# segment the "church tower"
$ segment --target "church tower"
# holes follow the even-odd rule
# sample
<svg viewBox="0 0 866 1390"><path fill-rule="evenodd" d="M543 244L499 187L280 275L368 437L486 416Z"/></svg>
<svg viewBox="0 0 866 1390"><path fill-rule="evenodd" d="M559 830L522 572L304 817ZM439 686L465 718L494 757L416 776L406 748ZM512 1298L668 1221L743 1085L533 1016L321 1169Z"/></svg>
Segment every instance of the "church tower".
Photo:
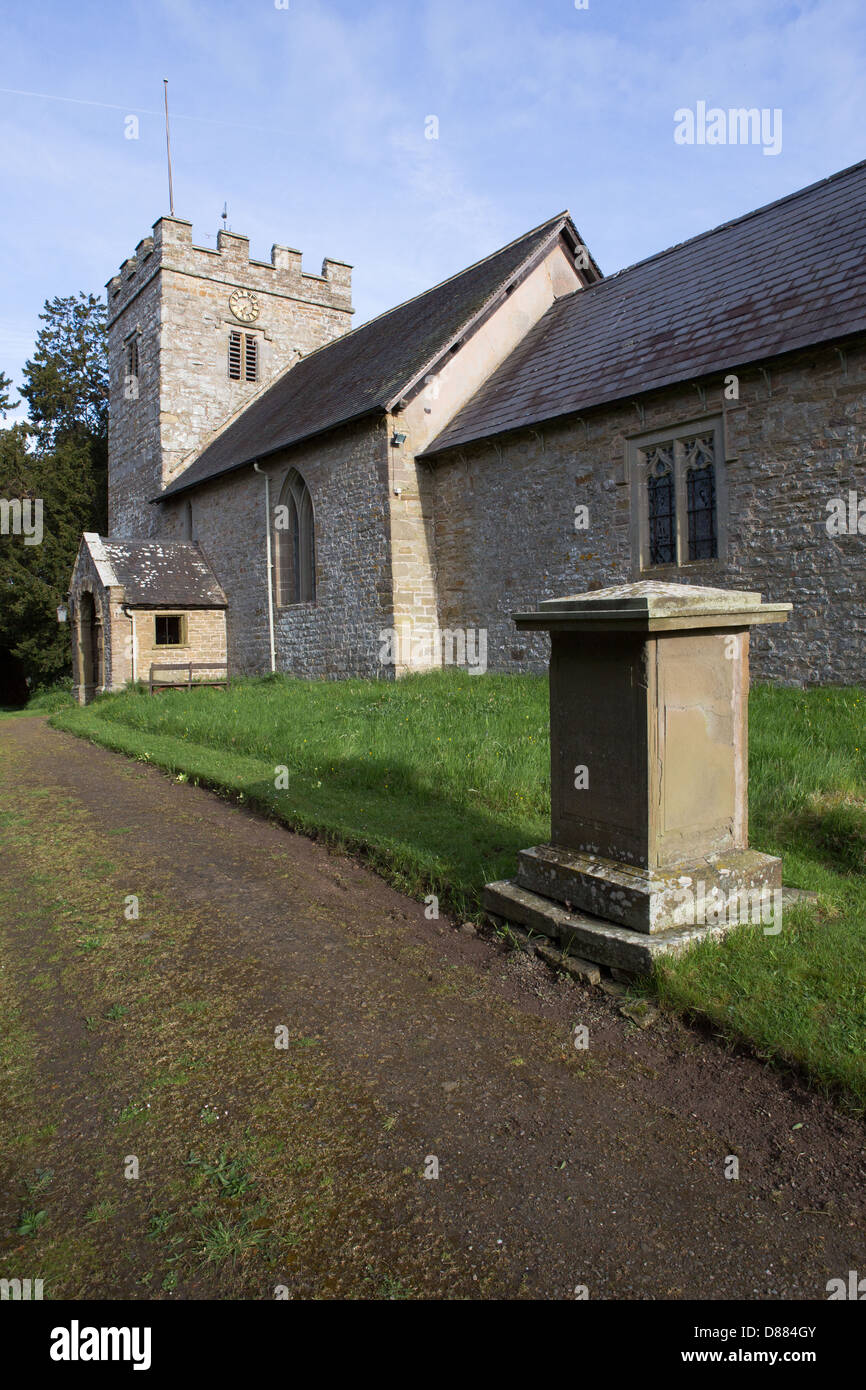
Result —
<svg viewBox="0 0 866 1390"><path fill-rule="evenodd" d="M159 529L159 513L148 502L181 473L190 457L224 421L238 412L269 380L306 354L348 331L351 325L351 266L326 258L320 276L302 272L300 251L274 245L270 263L249 259L249 238L222 230L215 250L193 246L191 223L163 216L107 286L109 374L109 536L148 537Z"/></svg>

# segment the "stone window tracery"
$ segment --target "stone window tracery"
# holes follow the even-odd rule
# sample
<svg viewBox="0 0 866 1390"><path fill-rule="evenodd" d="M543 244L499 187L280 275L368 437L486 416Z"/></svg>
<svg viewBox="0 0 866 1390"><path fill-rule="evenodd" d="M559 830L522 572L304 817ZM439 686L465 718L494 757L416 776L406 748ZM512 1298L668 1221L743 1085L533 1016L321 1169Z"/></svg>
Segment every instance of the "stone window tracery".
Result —
<svg viewBox="0 0 866 1390"><path fill-rule="evenodd" d="M676 566L719 558L725 538L724 513L724 457L722 423L720 419L655 433L631 442L633 529L637 564L641 571L661 566Z"/></svg>

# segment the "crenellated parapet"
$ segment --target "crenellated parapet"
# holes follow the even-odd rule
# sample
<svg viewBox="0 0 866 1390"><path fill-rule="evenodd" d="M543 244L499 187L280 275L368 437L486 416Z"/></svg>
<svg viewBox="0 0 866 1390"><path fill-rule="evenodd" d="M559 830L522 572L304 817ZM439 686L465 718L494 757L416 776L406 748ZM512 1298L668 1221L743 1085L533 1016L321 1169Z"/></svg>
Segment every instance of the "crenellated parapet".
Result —
<svg viewBox="0 0 866 1390"><path fill-rule="evenodd" d="M192 238L192 223L180 218L162 217L153 225L153 234L139 242L133 255L123 262L118 273L106 283L110 321L122 312L161 269L266 294L296 299L351 314L351 264L330 258L324 258L320 275L307 272L302 269L302 253L295 248L274 243L269 263L250 258L248 237L228 231L218 232L216 250L195 245Z"/></svg>
<svg viewBox="0 0 866 1390"><path fill-rule="evenodd" d="M214 250L194 245L192 223L177 217L161 217L108 283L109 421L109 512L112 535L149 536L160 519L151 501L188 463L196 449L277 375L351 328L351 266L326 258L320 275L304 272L300 250L274 244L269 262L251 259L248 236L220 230Z"/></svg>

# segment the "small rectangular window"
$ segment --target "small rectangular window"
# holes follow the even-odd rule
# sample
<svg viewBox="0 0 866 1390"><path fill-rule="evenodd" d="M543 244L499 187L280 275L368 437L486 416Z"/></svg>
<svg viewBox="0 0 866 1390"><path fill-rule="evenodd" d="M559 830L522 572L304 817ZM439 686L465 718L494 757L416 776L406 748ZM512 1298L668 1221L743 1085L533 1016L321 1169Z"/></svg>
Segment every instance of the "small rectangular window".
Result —
<svg viewBox="0 0 866 1390"><path fill-rule="evenodd" d="M177 646L183 644L183 616L176 614L160 614L155 616L155 645L166 646Z"/></svg>
<svg viewBox="0 0 866 1390"><path fill-rule="evenodd" d="M136 333L125 342L125 370L123 384L123 396L128 401L137 401L139 397L139 360L138 337Z"/></svg>

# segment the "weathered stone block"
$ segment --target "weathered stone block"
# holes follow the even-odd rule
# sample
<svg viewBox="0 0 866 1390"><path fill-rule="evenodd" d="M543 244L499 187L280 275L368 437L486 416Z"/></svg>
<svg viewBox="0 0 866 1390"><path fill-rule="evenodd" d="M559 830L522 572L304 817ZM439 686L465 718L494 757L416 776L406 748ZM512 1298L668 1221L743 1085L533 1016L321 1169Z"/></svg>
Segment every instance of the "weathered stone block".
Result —
<svg viewBox="0 0 866 1390"><path fill-rule="evenodd" d="M751 920L768 922L781 907L781 860L748 850L748 660L748 628L786 620L791 604L763 604L759 594L652 582L641 582L542 603L536 612L515 615L517 629L550 631L551 843L520 852L516 883L493 886L488 903L514 901L525 925L529 914L548 924L538 928L558 936L564 920L556 902L579 914L579 949L592 960L642 970L652 958L633 940L636 932L672 949L719 926ZM604 939L601 956L586 946L594 931ZM630 960L612 959L624 941Z"/></svg>
<svg viewBox="0 0 866 1390"><path fill-rule="evenodd" d="M678 864L665 872L643 869L600 857L570 852L554 845L541 845L519 852L516 883L530 891L645 933L655 933L702 920L715 903L743 893L752 894L781 887L781 860L749 849Z"/></svg>

